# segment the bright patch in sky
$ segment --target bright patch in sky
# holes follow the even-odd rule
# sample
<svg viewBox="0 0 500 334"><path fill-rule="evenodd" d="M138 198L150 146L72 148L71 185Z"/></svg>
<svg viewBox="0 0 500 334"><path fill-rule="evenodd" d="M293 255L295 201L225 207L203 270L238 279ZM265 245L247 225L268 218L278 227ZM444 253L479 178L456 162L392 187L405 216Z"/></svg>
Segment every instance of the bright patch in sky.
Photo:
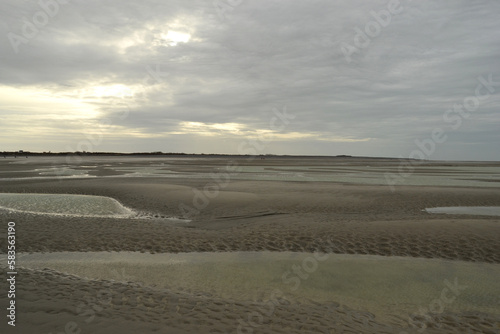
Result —
<svg viewBox="0 0 500 334"><path fill-rule="evenodd" d="M6 86L0 88L0 109L4 109L3 117L7 118L8 114L16 115L20 113L31 113L31 118L35 120L38 116L47 119L54 118L54 120L61 119L85 119L93 116L98 112L91 107L82 102L78 99L74 99L63 95L58 95L42 89L30 88L25 87L21 89Z"/></svg>
<svg viewBox="0 0 500 334"><path fill-rule="evenodd" d="M179 42L186 43L190 40L191 36L191 35L170 30L167 34L162 35L163 39L166 40L168 45L172 46L176 46Z"/></svg>
<svg viewBox="0 0 500 334"><path fill-rule="evenodd" d="M220 123L210 124L199 122L182 122L180 124L183 131L190 133L195 132L199 134L208 135L214 135L222 133L229 133L236 134L245 126L237 123Z"/></svg>

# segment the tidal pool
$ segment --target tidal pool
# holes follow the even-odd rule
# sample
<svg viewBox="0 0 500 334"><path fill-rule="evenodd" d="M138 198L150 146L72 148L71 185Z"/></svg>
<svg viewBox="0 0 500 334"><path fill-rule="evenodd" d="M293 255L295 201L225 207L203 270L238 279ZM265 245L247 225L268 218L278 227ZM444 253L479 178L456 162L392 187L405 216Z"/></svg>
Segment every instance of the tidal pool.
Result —
<svg viewBox="0 0 500 334"><path fill-rule="evenodd" d="M272 300L276 297L284 298L293 303L336 302L352 308L371 312L379 318L386 318L390 316L404 317L417 313L423 308L441 307L448 312L477 311L500 315L499 297L500 293L500 265L447 260L363 255L318 254L283 252L256 252L149 254L134 252L63 252L65 253L21 254L18 258L18 266L36 269L47 268L91 279L102 279L129 282L139 282L145 285L195 293L205 293L233 300L250 300L261 302Z"/></svg>
<svg viewBox="0 0 500 334"><path fill-rule="evenodd" d="M125 207L116 200L112 198L100 196L61 194L33 194L11 193L2 193L0 196L0 209L36 214L64 215L71 216L113 217L131 217L135 213L130 209Z"/></svg>
<svg viewBox="0 0 500 334"><path fill-rule="evenodd" d="M496 206L474 206L468 207L464 206L462 207L444 207L428 208L424 209L429 213L440 214L458 214L477 215L500 216L500 207Z"/></svg>
<svg viewBox="0 0 500 334"><path fill-rule="evenodd" d="M36 172L40 175L55 176L88 176L88 170L76 169L68 167L62 166L63 167L58 167L39 169L35 169L34 172Z"/></svg>

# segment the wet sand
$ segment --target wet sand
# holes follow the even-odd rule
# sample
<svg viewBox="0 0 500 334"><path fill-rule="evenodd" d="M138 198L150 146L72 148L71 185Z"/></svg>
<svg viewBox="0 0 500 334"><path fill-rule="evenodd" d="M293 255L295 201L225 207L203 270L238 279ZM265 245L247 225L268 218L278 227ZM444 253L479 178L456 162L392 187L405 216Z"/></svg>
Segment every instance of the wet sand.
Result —
<svg viewBox="0 0 500 334"><path fill-rule="evenodd" d="M60 158L32 158L0 161L0 184L2 193L74 194L108 196L144 216L139 219L41 215L0 210L2 221L15 221L18 252L60 252L131 251L147 253L258 251L326 252L438 259L500 265L500 217L489 216L428 214L424 208L462 206L500 206L500 184L496 181L500 168L500 164L433 162L415 167L414 177L434 175L452 179L451 185L420 185L396 184L393 191L383 182L373 184L378 174L383 181L385 172L397 172L400 161L384 159L317 158L313 159L297 158L236 159L232 165L230 157L178 158L85 157L77 163ZM419 308L407 319L376 316L354 305L334 300L309 303L294 299L275 303L272 312L254 301L220 297L204 291L185 291L174 288L143 286L127 278L118 268L115 280L92 280L46 269L20 269L18 277L18 328L6 332L49 333L64 332L64 325L73 322L85 333L177 333L239 332L272 333L382 333L418 332L426 324L425 333L452 333L466 327L480 333L493 332L500 324L498 312L456 312L451 306L438 313L419 314ZM0 232L2 253L6 248L5 229ZM430 303L440 298L439 294L430 298L421 308L429 308ZM243 167L228 174L227 165ZM362 177L370 179L371 184L360 184ZM0 301L3 308L7 301L3 293ZM455 186L460 179L464 179L464 186ZM329 182L315 180L330 177ZM189 219L175 221L169 217Z"/></svg>

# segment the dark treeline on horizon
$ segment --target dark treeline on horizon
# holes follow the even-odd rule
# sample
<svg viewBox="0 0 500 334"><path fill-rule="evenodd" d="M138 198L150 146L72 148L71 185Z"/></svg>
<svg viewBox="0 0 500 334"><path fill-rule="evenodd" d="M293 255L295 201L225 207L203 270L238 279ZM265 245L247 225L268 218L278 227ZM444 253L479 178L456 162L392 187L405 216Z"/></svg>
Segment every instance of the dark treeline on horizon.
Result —
<svg viewBox="0 0 500 334"><path fill-rule="evenodd" d="M82 152L78 151L74 152L41 152L19 151L4 151L1 153L5 156L54 156L77 155L83 156L106 155L124 156L129 155L189 155L186 153L178 153L168 152L166 153L158 151L156 152L135 152L131 153L115 152Z"/></svg>
<svg viewBox="0 0 500 334"><path fill-rule="evenodd" d="M81 156L134 156L138 155L147 156L163 156L167 155L180 156L246 156L244 157L253 156L261 156L292 157L306 156L304 155L290 155L268 154L253 155L213 153L194 153L172 152L163 152L159 151L149 152L134 152L130 153L116 152L82 152L78 151L74 152L33 152L20 150L18 151L4 151L1 153L4 157L9 156L72 156L76 155ZM349 158L354 158L350 155L337 155L335 156L316 156L319 157L326 157Z"/></svg>

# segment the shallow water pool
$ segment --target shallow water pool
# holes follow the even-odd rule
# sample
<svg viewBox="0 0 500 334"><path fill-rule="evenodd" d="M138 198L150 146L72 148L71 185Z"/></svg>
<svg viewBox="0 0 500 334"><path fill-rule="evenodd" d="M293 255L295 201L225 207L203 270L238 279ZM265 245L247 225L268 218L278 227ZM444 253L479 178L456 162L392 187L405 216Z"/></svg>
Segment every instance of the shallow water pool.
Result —
<svg viewBox="0 0 500 334"><path fill-rule="evenodd" d="M11 193L2 193L0 196L0 209L36 214L66 215L71 216L113 217L130 217L135 213L130 209L125 207L113 198L100 196L79 195L67 194L33 194Z"/></svg>
<svg viewBox="0 0 500 334"><path fill-rule="evenodd" d="M67 253L24 254L17 259L19 266L31 268L47 268L91 279L103 279L128 282L140 282L145 285L171 289L178 291L202 292L233 300L269 301L276 297L284 298L293 303L334 302L353 308L370 312L381 318L392 316L405 317L420 310L441 303L446 310L459 312L472 311L500 314L499 298L500 294L500 265L447 260L365 255L317 254L284 252L252 252L149 254L133 252L73 252Z"/></svg>
<svg viewBox="0 0 500 334"><path fill-rule="evenodd" d="M469 206L471 207L465 206L460 207L444 207L428 208L424 209L429 213L440 214L458 214L477 215L496 216L500 216L500 207L496 206Z"/></svg>

